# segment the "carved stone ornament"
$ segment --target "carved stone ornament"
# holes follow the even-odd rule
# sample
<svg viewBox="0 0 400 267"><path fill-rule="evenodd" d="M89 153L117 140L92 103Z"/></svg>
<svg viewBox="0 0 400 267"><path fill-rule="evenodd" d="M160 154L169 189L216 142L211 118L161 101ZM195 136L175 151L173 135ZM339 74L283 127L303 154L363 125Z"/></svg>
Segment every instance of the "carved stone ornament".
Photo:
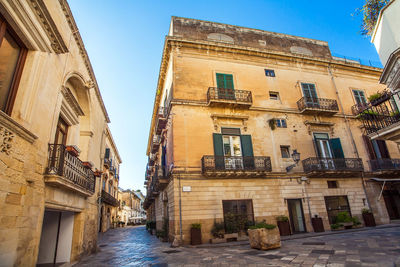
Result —
<svg viewBox="0 0 400 267"><path fill-rule="evenodd" d="M239 124L234 123L238 126L241 126L246 133L247 129L247 122L249 117L248 116L234 115L216 114L212 114L211 117L213 121L215 131L218 131L218 126L219 128L222 124L229 125L230 125L235 122L239 122Z"/></svg>
<svg viewBox="0 0 400 267"><path fill-rule="evenodd" d="M305 121L304 123L306 126L309 134L311 135L312 132L321 131L329 131L333 136L334 132L334 123L329 122L315 121Z"/></svg>
<svg viewBox="0 0 400 267"><path fill-rule="evenodd" d="M13 138L14 138L14 133L13 133L4 127L0 126L0 152L5 153L8 155L9 155L11 150Z"/></svg>

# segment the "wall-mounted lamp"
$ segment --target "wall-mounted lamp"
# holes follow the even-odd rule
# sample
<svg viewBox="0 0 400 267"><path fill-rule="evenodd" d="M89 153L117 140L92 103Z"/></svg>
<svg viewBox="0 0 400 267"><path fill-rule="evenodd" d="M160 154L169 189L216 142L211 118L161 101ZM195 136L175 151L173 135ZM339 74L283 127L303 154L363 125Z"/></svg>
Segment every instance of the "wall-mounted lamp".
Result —
<svg viewBox="0 0 400 267"><path fill-rule="evenodd" d="M296 166L300 160L300 153L297 152L297 149L294 149L291 156L292 156L293 161L294 159L295 164L289 165L291 166L286 167L286 171L288 172Z"/></svg>

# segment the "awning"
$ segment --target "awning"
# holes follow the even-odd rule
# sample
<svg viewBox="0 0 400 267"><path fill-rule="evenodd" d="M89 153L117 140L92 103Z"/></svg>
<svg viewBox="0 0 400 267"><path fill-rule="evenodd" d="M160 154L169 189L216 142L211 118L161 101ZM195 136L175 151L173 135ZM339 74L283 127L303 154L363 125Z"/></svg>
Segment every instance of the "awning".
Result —
<svg viewBox="0 0 400 267"><path fill-rule="evenodd" d="M384 179L386 178L370 178L370 180L373 180L379 182L383 182L380 194L379 193L378 202L382 196L382 195L386 182L399 182L400 180L400 178Z"/></svg>
<svg viewBox="0 0 400 267"><path fill-rule="evenodd" d="M391 178L386 178L388 179L382 178L370 178L370 180L372 180L380 182L393 182L391 181L396 182L400 182L400 178L393 178L395 179Z"/></svg>

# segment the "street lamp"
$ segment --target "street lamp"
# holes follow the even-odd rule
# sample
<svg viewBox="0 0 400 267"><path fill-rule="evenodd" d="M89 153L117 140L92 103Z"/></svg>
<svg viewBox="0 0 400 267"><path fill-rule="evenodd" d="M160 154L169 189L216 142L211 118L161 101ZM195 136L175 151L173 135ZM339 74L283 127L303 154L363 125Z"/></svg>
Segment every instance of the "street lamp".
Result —
<svg viewBox="0 0 400 267"><path fill-rule="evenodd" d="M296 166L300 160L300 153L297 152L297 149L294 149L291 156L292 156L293 161L294 159L295 164L289 165L291 166L286 167L286 171L288 172Z"/></svg>

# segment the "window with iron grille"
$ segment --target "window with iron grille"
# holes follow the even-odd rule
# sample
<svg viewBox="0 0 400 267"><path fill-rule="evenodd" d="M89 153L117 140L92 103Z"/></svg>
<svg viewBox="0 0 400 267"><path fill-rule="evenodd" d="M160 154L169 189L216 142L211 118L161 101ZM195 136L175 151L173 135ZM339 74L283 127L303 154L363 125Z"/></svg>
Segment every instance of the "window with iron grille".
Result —
<svg viewBox="0 0 400 267"><path fill-rule="evenodd" d="M281 154L282 158L290 158L290 146L280 146Z"/></svg>
<svg viewBox="0 0 400 267"><path fill-rule="evenodd" d="M338 188L338 182L336 181L327 181L328 187L329 188Z"/></svg>
<svg viewBox="0 0 400 267"><path fill-rule="evenodd" d="M279 100L279 93L277 92L270 91L269 94L269 98L272 100Z"/></svg>
<svg viewBox="0 0 400 267"><path fill-rule="evenodd" d="M265 70L265 75L269 77L275 77L275 73L274 70L266 69Z"/></svg>

